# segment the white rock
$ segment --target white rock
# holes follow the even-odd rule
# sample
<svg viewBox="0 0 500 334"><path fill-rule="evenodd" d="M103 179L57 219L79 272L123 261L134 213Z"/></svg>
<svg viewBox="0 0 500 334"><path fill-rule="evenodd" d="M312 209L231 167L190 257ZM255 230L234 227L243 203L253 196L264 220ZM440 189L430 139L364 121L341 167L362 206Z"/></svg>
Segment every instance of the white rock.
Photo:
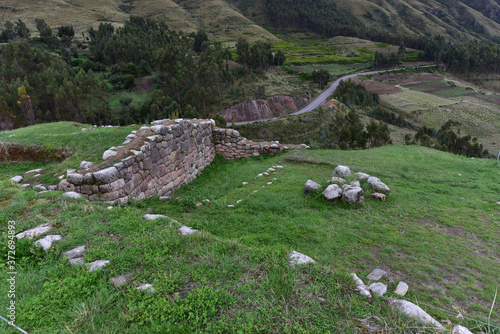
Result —
<svg viewBox="0 0 500 334"><path fill-rule="evenodd" d="M256 176L258 177L262 177L264 175L261 173Z"/></svg>
<svg viewBox="0 0 500 334"><path fill-rule="evenodd" d="M58 177L60 178L58 179L61 179L61 181L64 177L64 175L62 175Z"/></svg>
<svg viewBox="0 0 500 334"><path fill-rule="evenodd" d="M380 179L376 177L370 176L369 178L368 176L367 182L370 184L376 182L380 182L381 184L381 180Z"/></svg>
<svg viewBox="0 0 500 334"><path fill-rule="evenodd" d="M86 263L86 265L89 269L88 270L89 272L96 271L101 268L102 268L111 262L107 260L98 260L88 263Z"/></svg>
<svg viewBox="0 0 500 334"><path fill-rule="evenodd" d="M23 238L32 239L36 238L52 230L52 226L49 222L45 224L41 224L34 228L17 234L16 237L19 239Z"/></svg>
<svg viewBox="0 0 500 334"><path fill-rule="evenodd" d="M273 181L276 181L277 179L278 178L273 178Z"/></svg>
<svg viewBox="0 0 500 334"><path fill-rule="evenodd" d="M12 182L17 183L21 183L24 179L23 177L18 175L19 176L15 176L10 179Z"/></svg>
<svg viewBox="0 0 500 334"><path fill-rule="evenodd" d="M424 324L433 325L441 329L444 329L444 327L418 306L408 301L395 299L389 299L390 303L402 312L415 319L423 323Z"/></svg>
<svg viewBox="0 0 500 334"><path fill-rule="evenodd" d="M322 187L321 185L311 180L307 180L306 184L305 182L304 191L306 193L311 193L316 191Z"/></svg>
<svg viewBox="0 0 500 334"><path fill-rule="evenodd" d="M35 174L34 177L38 177L42 175L40 174Z"/></svg>
<svg viewBox="0 0 500 334"><path fill-rule="evenodd" d="M41 185L36 185L32 187L34 190L47 191L47 188L45 186Z"/></svg>
<svg viewBox="0 0 500 334"><path fill-rule="evenodd" d="M367 274L367 279L377 281L383 277L386 273L386 271L376 268L368 275Z"/></svg>
<svg viewBox="0 0 500 334"><path fill-rule="evenodd" d="M107 208L108 210L112 210L113 208L113 206L108 206Z"/></svg>
<svg viewBox="0 0 500 334"><path fill-rule="evenodd" d="M143 290L147 293L151 293L154 294L155 292L155 291L152 285L150 284L145 284L143 285L142 285L138 287L137 286L137 290Z"/></svg>
<svg viewBox="0 0 500 334"><path fill-rule="evenodd" d="M327 181L327 183L332 184L337 184L341 186L347 183L346 180L340 177L332 177L331 179Z"/></svg>
<svg viewBox="0 0 500 334"><path fill-rule="evenodd" d="M103 154L103 158L101 159L105 160L109 158L117 155L117 152L113 150L106 150Z"/></svg>
<svg viewBox="0 0 500 334"><path fill-rule="evenodd" d="M52 186L48 186L48 190L50 191L54 191L57 190L57 185L50 185Z"/></svg>
<svg viewBox="0 0 500 334"><path fill-rule="evenodd" d="M228 205L228 208L234 208L236 206L232 205Z"/></svg>
<svg viewBox="0 0 500 334"><path fill-rule="evenodd" d="M141 126L139 130L140 132L145 131L150 129L151 128L147 126L143 126L142 128Z"/></svg>
<svg viewBox="0 0 500 334"><path fill-rule="evenodd" d="M334 200L341 197L342 195L342 190L338 185L334 184L330 185L322 192L323 197L329 201Z"/></svg>
<svg viewBox="0 0 500 334"><path fill-rule="evenodd" d="M356 203L360 204L365 202L364 201L363 191L361 187L354 187L349 185L345 185L343 189L342 196L343 200L348 203Z"/></svg>
<svg viewBox="0 0 500 334"><path fill-rule="evenodd" d="M401 296L404 296L407 292L409 288L407 284L406 283L401 281L400 283L399 281L397 288L396 286L395 294L397 294Z"/></svg>
<svg viewBox="0 0 500 334"><path fill-rule="evenodd" d="M70 169L66 170L66 175L68 175L76 172L76 169Z"/></svg>
<svg viewBox="0 0 500 334"><path fill-rule="evenodd" d="M123 275L113 278L111 278L111 282L114 284L115 288L117 288L121 285L123 285L127 284L131 275L129 274L125 275Z"/></svg>
<svg viewBox="0 0 500 334"><path fill-rule="evenodd" d="M273 183L271 182L266 183L269 185L270 185Z"/></svg>
<svg viewBox="0 0 500 334"><path fill-rule="evenodd" d="M290 259L289 263L292 265L296 265L310 263L315 263L315 261L310 257L295 251L292 251L292 252L289 257Z"/></svg>
<svg viewBox="0 0 500 334"><path fill-rule="evenodd" d="M35 242L35 246L38 247L42 246L44 250L47 250L51 248L53 242L61 240L63 238L59 235L48 235L43 238Z"/></svg>
<svg viewBox="0 0 500 334"><path fill-rule="evenodd" d="M93 162L86 161L82 161L79 167L81 169L86 169L92 166L93 164Z"/></svg>
<svg viewBox="0 0 500 334"><path fill-rule="evenodd" d="M266 171L269 172L274 172L277 171L273 168L270 168Z"/></svg>
<svg viewBox="0 0 500 334"><path fill-rule="evenodd" d="M246 182L243 182L242 185L248 185L250 183Z"/></svg>
<svg viewBox="0 0 500 334"><path fill-rule="evenodd" d="M178 230L180 231L181 235L190 235L198 231L196 230L186 226L181 226Z"/></svg>
<svg viewBox="0 0 500 334"><path fill-rule="evenodd" d="M71 192L66 192L62 194L62 196L67 197L73 199L77 199L83 197L80 194L73 191L69 191Z"/></svg>
<svg viewBox="0 0 500 334"><path fill-rule="evenodd" d="M238 200L235 202L238 204L242 202L244 200L242 199Z"/></svg>
<svg viewBox="0 0 500 334"><path fill-rule="evenodd" d="M39 173L43 170L41 168L39 169L30 170L24 173L26 176L26 174L35 173Z"/></svg>
<svg viewBox="0 0 500 334"><path fill-rule="evenodd" d="M269 174L270 173L266 172L261 173L265 176L269 176Z"/></svg>
<svg viewBox="0 0 500 334"><path fill-rule="evenodd" d="M79 264L77 265L83 265L85 264L84 259L84 257L79 257L77 258L69 259L69 263L71 267L72 266Z"/></svg>
<svg viewBox="0 0 500 334"><path fill-rule="evenodd" d="M360 182L358 181L354 181L349 184L352 186L357 187L361 187Z"/></svg>
<svg viewBox="0 0 500 334"><path fill-rule="evenodd" d="M350 168L346 166L338 165L334 170L332 177L338 176L340 177L351 176L351 172Z"/></svg>
<svg viewBox="0 0 500 334"><path fill-rule="evenodd" d="M372 296L369 289L368 288L364 283L355 273L351 273L351 275L357 287L357 289L360 293L360 294L369 298L372 298Z"/></svg>
<svg viewBox="0 0 500 334"><path fill-rule="evenodd" d="M373 283L368 286L369 290L370 290L374 293L380 296L383 296L387 291L387 286L384 284L380 282L375 282L377 283Z"/></svg>
<svg viewBox="0 0 500 334"><path fill-rule="evenodd" d="M455 325L452 330L451 334L473 334L469 329L463 326L459 325Z"/></svg>
<svg viewBox="0 0 500 334"><path fill-rule="evenodd" d="M457 176L461 177L462 176L459 172L457 175Z"/></svg>
<svg viewBox="0 0 500 334"><path fill-rule="evenodd" d="M146 214L142 217L146 220L155 220L161 218L168 218L167 216L159 214Z"/></svg>
<svg viewBox="0 0 500 334"><path fill-rule="evenodd" d="M371 185L371 187L376 191L380 193L390 194L390 188L385 184L381 182L373 182L369 184Z"/></svg>
<svg viewBox="0 0 500 334"><path fill-rule="evenodd" d="M160 196L159 199L161 201L168 201L172 198L169 196Z"/></svg>
<svg viewBox="0 0 500 334"><path fill-rule="evenodd" d="M284 169L284 167L279 165L277 166L273 166L274 168L279 169Z"/></svg>
<svg viewBox="0 0 500 334"><path fill-rule="evenodd" d="M83 257L83 254L86 248L86 246L80 246L66 252L63 252L63 254L68 260L78 258Z"/></svg>
<svg viewBox="0 0 500 334"><path fill-rule="evenodd" d="M120 174L119 170L115 167L109 167L107 168L93 173L93 176L96 184L107 184L117 180L120 176Z"/></svg>
<svg viewBox="0 0 500 334"><path fill-rule="evenodd" d="M22 184L21 187L23 188L27 188L31 185L28 183L26 184Z"/></svg>

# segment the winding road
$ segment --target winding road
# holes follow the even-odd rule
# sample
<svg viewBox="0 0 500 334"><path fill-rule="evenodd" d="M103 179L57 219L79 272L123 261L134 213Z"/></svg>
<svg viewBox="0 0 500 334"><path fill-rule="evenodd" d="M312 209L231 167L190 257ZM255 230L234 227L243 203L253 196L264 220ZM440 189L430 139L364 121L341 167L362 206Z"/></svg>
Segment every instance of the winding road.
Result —
<svg viewBox="0 0 500 334"><path fill-rule="evenodd" d="M285 116L293 115L297 115L313 111L315 109L330 96L331 96L338 86L341 81L349 79L358 76L360 76L381 73L401 70L401 68L397 68L395 69L385 70L365 72L357 73L344 76L338 79L332 84L309 104L302 109L296 112L287 115ZM249 121L235 122L234 125L242 125L247 124L264 121L277 119L284 116L277 117L271 118ZM228 122L228 126L232 125Z"/></svg>

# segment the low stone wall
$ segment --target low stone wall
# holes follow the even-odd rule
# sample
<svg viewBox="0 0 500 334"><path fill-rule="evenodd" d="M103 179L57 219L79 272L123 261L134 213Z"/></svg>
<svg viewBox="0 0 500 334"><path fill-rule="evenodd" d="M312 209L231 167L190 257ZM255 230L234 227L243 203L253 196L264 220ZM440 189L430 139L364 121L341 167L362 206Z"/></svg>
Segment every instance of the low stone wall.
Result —
<svg viewBox="0 0 500 334"><path fill-rule="evenodd" d="M257 156L265 154L277 154L289 149L294 149L307 148L307 145L284 145L277 142L254 142L242 137L238 131L231 129L213 128L213 136L215 145L216 153L222 155L225 159L248 158L253 156Z"/></svg>
<svg viewBox="0 0 500 334"><path fill-rule="evenodd" d="M154 122L152 127L142 127L139 131L135 131L126 138L122 146L108 150L103 155L104 161L97 165L85 165L86 169L71 173L57 186L60 190L77 192L91 200L100 200L110 202L114 202L118 200L123 203L132 198L141 199L157 196L167 195L184 184L191 182L214 158L215 154L221 154L225 159L243 158L267 154L276 154L292 148L302 148L306 146L292 145L283 145L276 142L268 143L256 143L243 138L237 130L215 128L214 120L188 120L178 119L173 121L168 119Z"/></svg>

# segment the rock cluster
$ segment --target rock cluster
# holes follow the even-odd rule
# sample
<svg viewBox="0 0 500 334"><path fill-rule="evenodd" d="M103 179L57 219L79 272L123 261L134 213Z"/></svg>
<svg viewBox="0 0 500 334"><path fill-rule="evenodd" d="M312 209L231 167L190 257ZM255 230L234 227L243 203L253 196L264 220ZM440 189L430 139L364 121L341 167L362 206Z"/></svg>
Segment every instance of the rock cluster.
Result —
<svg viewBox="0 0 500 334"><path fill-rule="evenodd" d="M284 145L277 142L270 142L266 143L254 142L242 137L238 131L230 129L213 128L213 137L215 144L216 153L221 155L227 159L247 158L267 154L277 154L289 149L308 148L306 145Z"/></svg>

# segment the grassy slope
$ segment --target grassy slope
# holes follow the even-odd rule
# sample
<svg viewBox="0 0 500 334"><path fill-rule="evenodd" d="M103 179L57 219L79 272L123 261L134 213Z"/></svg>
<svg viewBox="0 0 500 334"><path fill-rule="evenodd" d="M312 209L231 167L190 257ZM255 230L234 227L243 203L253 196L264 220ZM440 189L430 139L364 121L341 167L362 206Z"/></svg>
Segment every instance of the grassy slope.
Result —
<svg viewBox="0 0 500 334"><path fill-rule="evenodd" d="M154 198L109 211L104 203L88 203L63 200L57 192L37 196L33 190L21 190L3 183L0 190L1 221L16 220L20 231L47 221L55 222L58 233L64 237L47 256L34 260L22 260L19 264L19 324L38 333L64 332L67 325L72 331L103 332L129 332L173 330L171 319L181 319L179 327L189 331L284 331L300 332L300 326L312 332L354 332L359 323L356 319L380 315L391 331L401 331L411 324L404 319L388 315L388 310L380 300L371 305L358 297L345 273L356 271L363 279L375 266L388 270L384 280L392 291L400 279L410 284L408 299L434 305L455 312L455 306L466 316L485 321L500 275L497 264L500 259L500 229L498 211L500 171L493 161L468 159L421 147L390 146L366 151L299 151L279 156L233 161L218 159L193 182L176 192L183 200L170 203L159 202ZM319 194L307 196L302 192L304 182L309 178L325 184L336 164L347 164L355 171L362 171L379 177L392 188L388 203L374 202L368 196L365 205L357 207L324 202ZM111 263L104 273L93 275L59 264L59 253L82 244L88 245L86 260L109 259ZM133 283L154 283L160 293L142 298L131 288L116 292L106 279L123 273L133 273ZM140 218L151 207L153 213L167 214L185 225L208 232L197 237L180 238L167 220L147 223ZM291 270L286 264L286 252L293 249L316 258L318 267ZM3 181L13 173L34 168L34 164L2 164L0 168ZM286 167L269 178L253 178L276 163ZM434 309L423 307L438 319L450 319L454 324L461 320ZM101 129L103 146L111 146L114 129ZM210 204L197 207L192 204L208 197ZM464 322L469 328L479 330L474 322ZM184 298L173 301L175 291ZM493 312L492 319L498 319L498 307ZM159 324L160 313L167 319ZM240 186L243 181L251 182L247 187ZM0 293L3 305L7 294ZM236 204L236 208L228 209L228 204ZM294 163L308 160L313 163Z"/></svg>

